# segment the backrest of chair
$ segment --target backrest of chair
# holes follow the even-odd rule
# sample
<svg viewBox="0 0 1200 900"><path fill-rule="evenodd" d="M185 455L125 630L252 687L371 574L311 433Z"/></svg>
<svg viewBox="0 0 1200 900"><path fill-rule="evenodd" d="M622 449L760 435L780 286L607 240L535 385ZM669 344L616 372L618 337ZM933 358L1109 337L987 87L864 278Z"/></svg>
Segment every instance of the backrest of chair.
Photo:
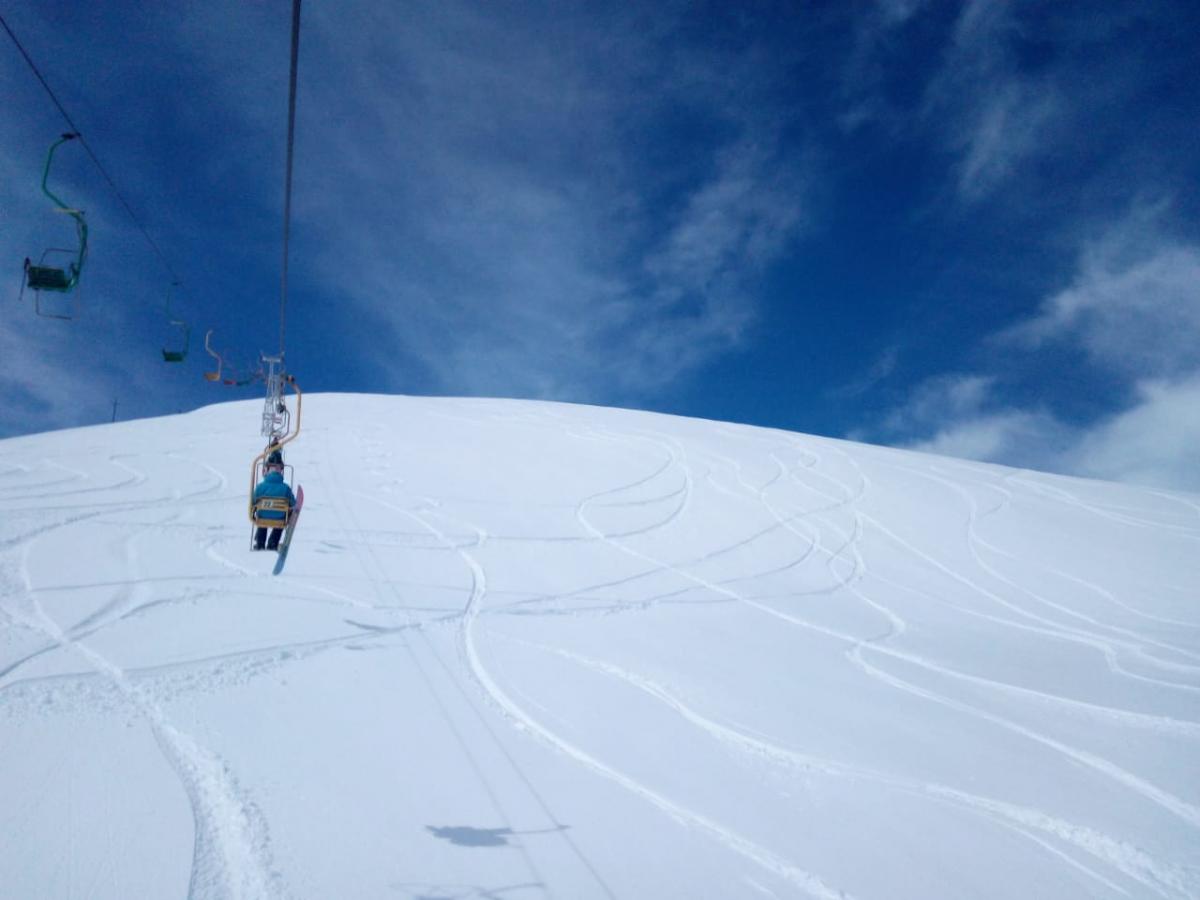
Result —
<svg viewBox="0 0 1200 900"><path fill-rule="evenodd" d="M278 497L263 497L254 501L249 514L256 527L281 527L286 521L290 508L286 498ZM280 516L264 516L263 513L278 513Z"/></svg>

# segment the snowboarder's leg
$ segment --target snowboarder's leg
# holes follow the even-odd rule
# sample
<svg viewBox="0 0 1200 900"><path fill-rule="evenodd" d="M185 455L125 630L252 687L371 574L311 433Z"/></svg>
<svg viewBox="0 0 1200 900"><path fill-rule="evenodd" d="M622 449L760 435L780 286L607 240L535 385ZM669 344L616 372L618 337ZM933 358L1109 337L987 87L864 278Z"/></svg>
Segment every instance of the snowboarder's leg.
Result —
<svg viewBox="0 0 1200 900"><path fill-rule="evenodd" d="M267 544L267 549L272 551L277 550L283 531L281 528L272 528Z"/></svg>
<svg viewBox="0 0 1200 900"><path fill-rule="evenodd" d="M254 540L254 550L263 550L267 535L267 528L263 527L260 527L256 529Z"/></svg>

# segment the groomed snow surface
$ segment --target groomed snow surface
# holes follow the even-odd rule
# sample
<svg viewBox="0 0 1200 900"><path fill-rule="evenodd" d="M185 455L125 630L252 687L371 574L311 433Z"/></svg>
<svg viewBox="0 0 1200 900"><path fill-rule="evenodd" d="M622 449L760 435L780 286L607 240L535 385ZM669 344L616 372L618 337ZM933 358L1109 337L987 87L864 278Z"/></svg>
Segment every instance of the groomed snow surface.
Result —
<svg viewBox="0 0 1200 900"><path fill-rule="evenodd" d="M1033 473L769 430L617 410L528 402L324 395L305 398L302 434L287 453L307 500L284 575L272 577L273 554L251 552L245 511L251 460L260 449L260 401L216 405L190 414L0 441L0 896L7 898L873 898L1197 898L1200 889L1200 497Z"/></svg>

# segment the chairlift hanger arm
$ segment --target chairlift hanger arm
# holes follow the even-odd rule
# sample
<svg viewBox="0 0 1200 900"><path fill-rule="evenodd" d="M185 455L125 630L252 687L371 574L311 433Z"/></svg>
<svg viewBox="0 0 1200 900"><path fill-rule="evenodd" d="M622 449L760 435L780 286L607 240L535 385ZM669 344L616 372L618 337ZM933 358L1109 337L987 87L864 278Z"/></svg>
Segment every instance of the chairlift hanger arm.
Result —
<svg viewBox="0 0 1200 900"><path fill-rule="evenodd" d="M56 211L70 215L75 221L80 246L76 261L72 267L69 290L78 279L83 267L87 251L88 227L82 211L68 206L65 202L51 191L48 186L48 178L55 152L60 145L78 137L78 133L70 132L62 135L59 140L52 144L47 154L41 187L44 193L56 206Z"/></svg>
<svg viewBox="0 0 1200 900"><path fill-rule="evenodd" d="M211 348L210 340L214 329L209 329L206 334L204 344L206 352L217 361L217 368L216 372L205 372L204 377L209 381L216 382L220 380L223 366L223 360L221 356Z"/></svg>
<svg viewBox="0 0 1200 900"><path fill-rule="evenodd" d="M274 450L280 449L284 445L294 440L299 434L301 429L302 409L302 393L294 376L285 374L281 377L283 386L290 386L296 395L296 414L294 426L289 432L280 439L271 443L264 452L264 456Z"/></svg>
<svg viewBox="0 0 1200 900"><path fill-rule="evenodd" d="M43 191L57 206L62 211L75 214L80 211L69 208L66 203L50 191L47 185L48 177L55 151L62 144L77 137L78 133L64 133L58 141L51 145L47 155L41 187Z"/></svg>

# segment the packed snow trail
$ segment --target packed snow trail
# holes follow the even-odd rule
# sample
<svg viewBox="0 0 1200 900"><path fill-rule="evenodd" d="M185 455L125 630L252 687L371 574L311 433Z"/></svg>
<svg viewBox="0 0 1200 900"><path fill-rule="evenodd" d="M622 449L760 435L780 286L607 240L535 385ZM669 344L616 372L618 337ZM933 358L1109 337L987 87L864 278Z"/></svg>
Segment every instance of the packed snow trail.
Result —
<svg viewBox="0 0 1200 900"><path fill-rule="evenodd" d="M345 896L559 898L721 897L884 898L1188 898L1200 895L1200 507L1195 496L1051 476L762 429L625 411L532 402L306 395L306 432L289 457L309 495L284 576L271 577L275 555L248 552L244 471L260 448L254 402L214 406L186 415L0 441L0 828L0 896L249 898Z"/></svg>

